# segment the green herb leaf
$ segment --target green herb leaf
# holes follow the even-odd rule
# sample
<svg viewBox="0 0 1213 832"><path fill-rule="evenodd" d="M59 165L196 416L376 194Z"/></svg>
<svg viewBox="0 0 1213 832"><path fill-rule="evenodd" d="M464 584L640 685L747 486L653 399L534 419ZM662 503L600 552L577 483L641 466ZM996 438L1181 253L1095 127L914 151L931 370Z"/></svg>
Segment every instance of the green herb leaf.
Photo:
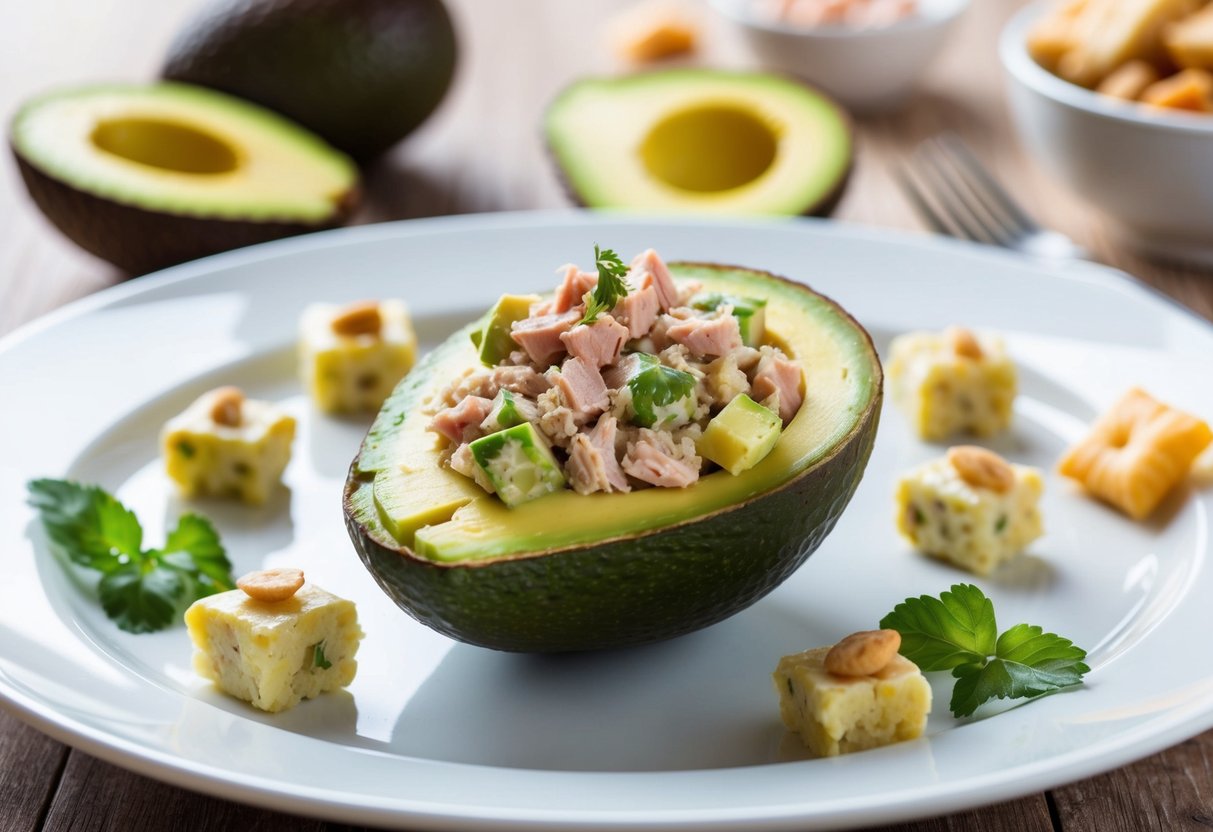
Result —
<svg viewBox="0 0 1213 832"><path fill-rule="evenodd" d="M898 630L902 637L900 652L925 672L949 670L961 665L981 662L996 649L997 626L992 603L975 585L957 584L938 598L923 596L907 599L879 622L882 628Z"/></svg>
<svg viewBox="0 0 1213 832"><path fill-rule="evenodd" d="M909 599L881 620L881 627L899 630L903 640L900 652L926 672L950 670L957 680L949 706L956 717L970 717L982 703L995 699L1032 698L1079 684L1090 668L1083 662L1087 653L1064 638L1028 624L1018 624L995 638L996 628L993 605L976 586L959 584L936 599L926 596Z"/></svg>
<svg viewBox="0 0 1213 832"><path fill-rule="evenodd" d="M580 324L593 324L601 313L611 310L630 290L624 278L629 268L623 264L616 252L610 249L600 250L597 243L594 248L595 256L595 265L598 275L598 282Z"/></svg>
<svg viewBox="0 0 1213 832"><path fill-rule="evenodd" d="M125 560L139 560L141 550L142 530L137 518L117 500L100 488L62 480L41 479L28 482L29 504L39 511L44 527L53 545L72 562L104 573L120 567Z"/></svg>
<svg viewBox="0 0 1213 832"><path fill-rule="evenodd" d="M662 364L658 358L646 353L635 353L636 368L627 383L630 393L636 424L647 427L654 427L658 421L658 410L693 395L696 384L696 378L689 373Z"/></svg>
<svg viewBox="0 0 1213 832"><path fill-rule="evenodd" d="M74 564L101 572L97 593L107 615L126 631L140 633L163 629L179 618L179 612L194 600L234 586L230 564L212 523L196 514L182 515L175 529L170 532L162 549L142 549L142 528L136 516L118 500L100 488L67 481L44 479L28 483L30 505L38 510L53 547Z"/></svg>
<svg viewBox="0 0 1213 832"><path fill-rule="evenodd" d="M322 669L328 669L333 666L327 659L324 652L324 640L314 646L313 657L313 665Z"/></svg>
<svg viewBox="0 0 1213 832"><path fill-rule="evenodd" d="M102 576L98 586L101 604L106 613L121 629L134 633L143 633L161 630L173 623L180 605L179 598L186 592L188 580L177 571L159 564L149 563L147 568L139 564L131 563Z"/></svg>

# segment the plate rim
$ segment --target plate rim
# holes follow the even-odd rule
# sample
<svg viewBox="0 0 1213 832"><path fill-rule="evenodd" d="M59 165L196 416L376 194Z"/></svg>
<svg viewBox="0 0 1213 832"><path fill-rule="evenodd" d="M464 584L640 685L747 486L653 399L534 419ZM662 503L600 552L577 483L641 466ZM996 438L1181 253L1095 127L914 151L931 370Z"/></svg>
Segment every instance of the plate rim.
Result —
<svg viewBox="0 0 1213 832"><path fill-rule="evenodd" d="M743 819L752 830L784 829L794 822L802 828L839 828L941 815L1026 795L1114 769L1168 747L1213 726L1213 675L1201 692L1165 717L1139 726L1100 743L1098 756L1081 748L1016 768L1021 774L1012 781L994 774L948 786L862 812L804 817L804 804L768 807L757 816L752 808L623 812L605 817L597 810L587 810L584 820L563 809L550 818L532 809L487 811L471 806L454 815L446 805L441 813L422 807L403 813L382 800L351 802L347 791L324 792L269 777L235 776L224 767L197 762L96 728L24 693L0 673L0 706L48 736L120 767L183 788L285 812L340 821L434 829L463 829L471 821L486 829L568 828L571 822L581 829L730 829ZM945 256L963 255L976 261L998 260L1148 296L1213 333L1213 325L1172 297L1115 269L1084 263L1042 263L1012 252L939 237L817 219L673 218L561 210L508 212L423 218L324 231L222 253L117 284L71 302L0 337L0 353L45 330L126 299L176 283L202 279L210 272L262 262L307 251L443 232L646 223L668 227L765 228L801 224L815 227L822 234L908 247Z"/></svg>

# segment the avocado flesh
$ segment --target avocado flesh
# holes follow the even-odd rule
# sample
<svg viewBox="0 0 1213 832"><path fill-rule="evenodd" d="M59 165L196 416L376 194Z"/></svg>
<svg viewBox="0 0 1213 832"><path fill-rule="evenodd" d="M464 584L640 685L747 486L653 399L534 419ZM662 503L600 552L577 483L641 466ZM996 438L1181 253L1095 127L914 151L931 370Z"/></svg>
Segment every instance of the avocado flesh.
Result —
<svg viewBox="0 0 1213 832"><path fill-rule="evenodd" d="M799 288L752 272L681 266L674 273L677 278L699 280L709 289L732 290L768 300L768 332L803 364L809 397L772 452L757 465L737 477L723 471L710 473L689 489L650 488L626 494L584 496L568 490L510 509L495 496L482 492L455 511L448 522L427 527L419 539L393 541L413 548L416 554L440 562L484 560L540 550L561 548L654 529L715 511L767 491L813 464L854 428L870 399L874 371L862 337L829 303ZM391 517L395 513L388 494L419 491L424 476L425 488L432 489L436 480L430 467L440 454L426 417L409 412L417 406L419 389L389 400L376 423L396 421L403 411L403 421L392 433L381 433L376 441L390 446L356 464L360 472L371 473L392 484L391 490L375 487L378 506ZM457 334L432 354L425 372L438 385L476 363L477 356L469 338ZM470 482L463 476L443 467L439 474L456 482Z"/></svg>
<svg viewBox="0 0 1213 832"><path fill-rule="evenodd" d="M341 224L356 202L359 175L351 160L298 126L260 107L202 88L165 83L152 85L102 85L58 91L32 100L18 112L11 125L10 142L31 195L46 214L63 232L85 248L135 274L235 247Z"/></svg>
<svg viewBox="0 0 1213 832"><path fill-rule="evenodd" d="M700 280L712 287L766 299L772 339L804 361L809 399L769 455L739 476L714 471L688 489L647 489L626 494L579 495L567 490L509 509L460 475L437 466L441 453L435 436L424 429L429 418L415 411L432 389L478 360L466 327L421 361L386 403L351 468L345 494L346 525L362 560L385 592L410 615L450 637L496 649L547 652L615 647L669 638L716 622L757 601L799 567L831 530L858 484L875 438L881 393L881 369L866 332L836 305L800 286L758 272L672 263L674 276ZM378 484L391 481L396 494L413 494L436 483L435 472L455 481L469 501L449 509L449 520L411 529L414 538L394 537L381 518L401 509Z"/></svg>
<svg viewBox="0 0 1213 832"><path fill-rule="evenodd" d="M575 198L588 207L647 211L746 214L824 214L831 210L841 195L854 156L850 125L840 109L822 94L789 79L768 74L689 69L578 81L561 94L547 110L545 130L549 148Z"/></svg>

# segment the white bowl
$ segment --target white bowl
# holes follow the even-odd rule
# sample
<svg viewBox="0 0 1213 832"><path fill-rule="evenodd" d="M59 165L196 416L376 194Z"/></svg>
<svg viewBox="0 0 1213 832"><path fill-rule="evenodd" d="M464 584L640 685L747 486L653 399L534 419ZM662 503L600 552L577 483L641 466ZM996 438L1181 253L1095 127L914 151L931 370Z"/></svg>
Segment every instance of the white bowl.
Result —
<svg viewBox="0 0 1213 832"><path fill-rule="evenodd" d="M1005 26L1000 39L1000 56L1007 75L1010 104L1018 133L1027 150L1051 174L1117 223L1126 243L1149 255L1213 264L1213 116L1167 111L1110 98L1067 82L1038 65L1027 52L1026 39L1033 22L1053 3L1040 1L1022 10Z"/></svg>
<svg viewBox="0 0 1213 832"><path fill-rule="evenodd" d="M756 58L766 67L805 79L826 92L856 114L870 114L895 109L906 101L924 70L941 49L949 32L971 0L920 0L917 14L887 27L857 28L842 26L798 27L765 18L755 11L753 0L710 0L715 9L739 26Z"/></svg>

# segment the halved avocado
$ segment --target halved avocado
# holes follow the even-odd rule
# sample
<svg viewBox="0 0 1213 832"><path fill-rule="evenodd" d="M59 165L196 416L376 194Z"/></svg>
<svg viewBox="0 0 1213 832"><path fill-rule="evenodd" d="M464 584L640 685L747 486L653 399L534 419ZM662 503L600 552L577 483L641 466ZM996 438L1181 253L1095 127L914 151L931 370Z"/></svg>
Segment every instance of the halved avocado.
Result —
<svg viewBox="0 0 1213 832"><path fill-rule="evenodd" d="M610 648L670 638L715 623L754 603L797 569L829 533L859 483L875 439L881 402L882 368L867 332L838 305L804 286L761 272L723 266L671 263L674 276L702 281L707 289L767 300L768 339L803 363L808 399L766 458L737 476L717 470L687 489L655 489L585 496L566 490L510 508L462 476L440 466L441 447L420 407L427 396L466 368L479 365L470 335L478 323L459 331L428 355L396 389L375 421L351 467L344 494L347 529L363 561L384 591L410 615L440 632L462 641L502 650L544 652Z"/></svg>
<svg viewBox="0 0 1213 832"><path fill-rule="evenodd" d="M587 207L648 211L738 214L827 215L841 198L854 154L851 124L841 109L823 94L799 82L771 74L699 69L682 69L612 78L578 80L552 102L544 119L548 147L573 197Z"/></svg>
<svg viewBox="0 0 1213 832"><path fill-rule="evenodd" d="M152 85L104 85L61 90L34 99L21 108L11 124L10 143L31 196L50 220L77 244L132 274L140 274L219 251L342 224L358 200L358 171L351 160L299 126L261 107L213 91L181 84L163 83Z"/></svg>

